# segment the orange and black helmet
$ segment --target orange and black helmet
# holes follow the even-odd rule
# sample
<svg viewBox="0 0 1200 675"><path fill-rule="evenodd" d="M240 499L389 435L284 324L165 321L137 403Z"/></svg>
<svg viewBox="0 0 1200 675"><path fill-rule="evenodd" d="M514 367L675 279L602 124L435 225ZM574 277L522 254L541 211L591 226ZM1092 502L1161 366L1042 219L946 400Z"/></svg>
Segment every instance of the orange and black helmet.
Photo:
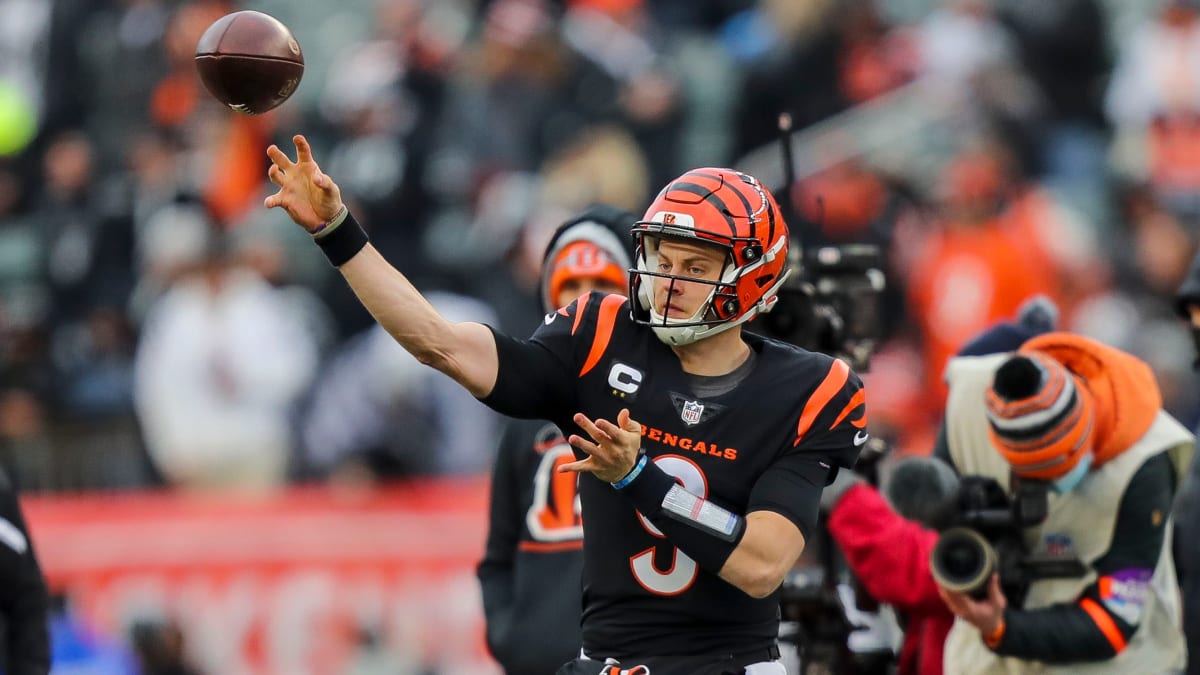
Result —
<svg viewBox="0 0 1200 675"><path fill-rule="evenodd" d="M630 275L630 298L635 320L650 325L664 342L674 345L687 344L743 323L771 309L777 299L777 293L787 275L788 229L774 196L752 176L726 168L701 168L687 172L667 185L649 206L643 218L634 225L635 266ZM652 301L653 278L667 278L673 282L684 278L658 272L657 257L658 243L665 236L715 246L725 250L726 262L719 279L709 283L714 287L706 304L693 316L687 319L666 318L656 310Z"/></svg>

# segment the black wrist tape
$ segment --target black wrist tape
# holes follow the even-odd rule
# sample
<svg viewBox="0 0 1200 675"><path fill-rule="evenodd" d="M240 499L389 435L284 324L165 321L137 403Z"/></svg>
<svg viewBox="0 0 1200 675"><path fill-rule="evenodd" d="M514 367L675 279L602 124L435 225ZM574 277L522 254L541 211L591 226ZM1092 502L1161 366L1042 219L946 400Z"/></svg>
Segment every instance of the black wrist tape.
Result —
<svg viewBox="0 0 1200 675"><path fill-rule="evenodd" d="M637 510L653 522L671 542L705 569L713 573L718 573L745 533L745 518L688 492L653 461L649 461L637 477L619 491L629 496Z"/></svg>
<svg viewBox="0 0 1200 675"><path fill-rule="evenodd" d="M329 261L335 267L339 267L347 262L366 246L369 240L367 235L351 213L347 212L344 220L329 232L315 237L315 241Z"/></svg>
<svg viewBox="0 0 1200 675"><path fill-rule="evenodd" d="M678 484L675 479L664 471L653 461L648 461L637 477L618 491L627 495L633 502L638 511L648 518L653 518L659 515L662 510L662 503L670 489Z"/></svg>

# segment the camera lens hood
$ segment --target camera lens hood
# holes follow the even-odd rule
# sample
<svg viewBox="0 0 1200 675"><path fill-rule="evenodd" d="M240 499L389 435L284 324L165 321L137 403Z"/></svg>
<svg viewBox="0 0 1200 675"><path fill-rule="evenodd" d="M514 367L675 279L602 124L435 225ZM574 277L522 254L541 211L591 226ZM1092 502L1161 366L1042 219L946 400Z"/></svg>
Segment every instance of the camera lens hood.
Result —
<svg viewBox="0 0 1200 675"><path fill-rule="evenodd" d="M945 589L979 597L985 597L989 580L997 568L997 554L986 538L974 529L963 527L955 527L947 530L940 535L931 553L931 571L936 581Z"/></svg>

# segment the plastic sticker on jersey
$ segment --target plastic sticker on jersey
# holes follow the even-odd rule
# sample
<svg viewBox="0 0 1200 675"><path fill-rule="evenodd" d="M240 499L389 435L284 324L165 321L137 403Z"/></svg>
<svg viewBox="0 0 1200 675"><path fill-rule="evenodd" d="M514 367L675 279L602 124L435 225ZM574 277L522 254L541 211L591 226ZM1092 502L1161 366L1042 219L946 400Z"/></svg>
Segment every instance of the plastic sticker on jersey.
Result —
<svg viewBox="0 0 1200 675"><path fill-rule="evenodd" d="M681 486L675 485L668 492L661 503L666 514L680 521L700 528L726 541L733 541L737 536L740 517L687 491Z"/></svg>
<svg viewBox="0 0 1200 675"><path fill-rule="evenodd" d="M1113 614L1120 617L1134 627L1140 623L1150 585L1152 570L1145 568L1132 568L1118 571L1110 575L1101 577L1098 581L1100 597L1105 607Z"/></svg>

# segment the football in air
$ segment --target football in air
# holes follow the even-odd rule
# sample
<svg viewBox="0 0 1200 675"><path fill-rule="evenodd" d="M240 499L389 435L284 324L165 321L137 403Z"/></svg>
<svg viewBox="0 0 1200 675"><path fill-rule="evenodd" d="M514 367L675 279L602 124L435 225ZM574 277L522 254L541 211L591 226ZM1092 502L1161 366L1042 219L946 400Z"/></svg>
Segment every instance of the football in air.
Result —
<svg viewBox="0 0 1200 675"><path fill-rule="evenodd" d="M196 47L195 62L201 81L212 96L236 112L254 115L272 110L288 99L297 89L304 71L304 60L300 45L288 27L273 17L257 11L245 10L227 14L216 21L204 32Z"/></svg>

